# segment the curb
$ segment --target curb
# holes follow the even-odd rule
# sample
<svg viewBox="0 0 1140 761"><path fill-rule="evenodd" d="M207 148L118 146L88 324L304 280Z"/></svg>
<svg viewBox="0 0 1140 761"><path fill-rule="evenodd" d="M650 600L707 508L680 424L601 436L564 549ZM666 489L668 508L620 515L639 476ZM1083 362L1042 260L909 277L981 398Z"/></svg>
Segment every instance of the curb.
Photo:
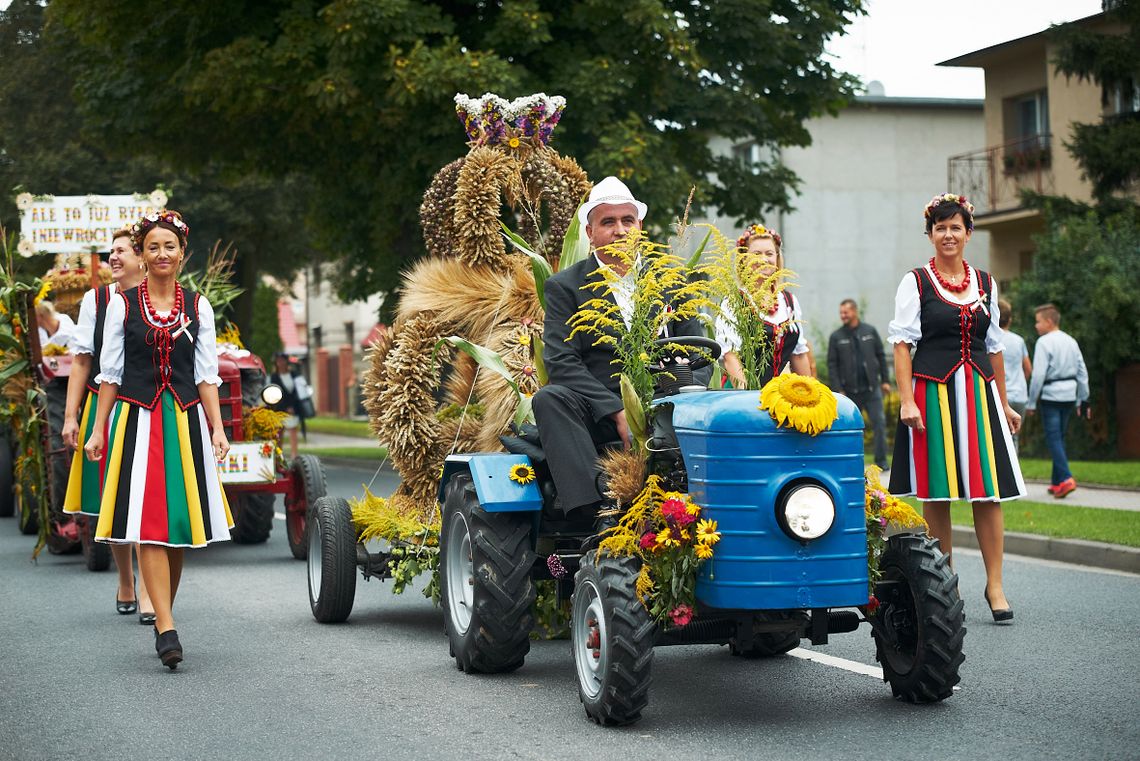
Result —
<svg viewBox="0 0 1140 761"><path fill-rule="evenodd" d="M1140 574L1140 548L1078 539L1064 539L1006 531L1004 538L1005 553ZM973 527L954 525L952 529L953 546L978 549L978 542Z"/></svg>
<svg viewBox="0 0 1140 761"><path fill-rule="evenodd" d="M1084 489L1092 491L1111 491L1140 493L1140 487L1124 486L1082 482L1078 482L1078 487ZM1025 479L1026 483L1031 483L1041 485L1047 485L1051 482L1047 479Z"/></svg>

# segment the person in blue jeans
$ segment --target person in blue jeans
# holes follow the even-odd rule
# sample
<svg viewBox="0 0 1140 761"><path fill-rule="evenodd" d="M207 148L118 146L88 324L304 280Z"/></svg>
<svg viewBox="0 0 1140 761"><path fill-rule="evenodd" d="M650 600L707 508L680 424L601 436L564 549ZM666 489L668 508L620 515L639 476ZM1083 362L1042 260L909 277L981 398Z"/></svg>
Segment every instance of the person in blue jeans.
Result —
<svg viewBox="0 0 1140 761"><path fill-rule="evenodd" d="M1059 328L1061 316L1056 306L1050 303L1038 306L1035 311L1035 325L1039 338L1035 346L1026 412L1032 415L1039 408L1046 442L1053 460L1050 491L1055 498L1063 498L1076 489L1077 485L1069 467L1064 440L1065 432L1075 407L1079 406L1079 414L1091 419L1091 410L1088 405L1089 389L1087 369L1077 342Z"/></svg>

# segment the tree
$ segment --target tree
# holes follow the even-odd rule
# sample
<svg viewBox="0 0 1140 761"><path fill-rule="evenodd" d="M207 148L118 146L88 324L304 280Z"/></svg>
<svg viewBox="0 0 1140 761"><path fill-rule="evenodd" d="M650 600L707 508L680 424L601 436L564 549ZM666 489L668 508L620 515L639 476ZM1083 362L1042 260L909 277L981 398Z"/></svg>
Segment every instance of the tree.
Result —
<svg viewBox="0 0 1140 761"><path fill-rule="evenodd" d="M1052 37L1057 46L1054 61L1059 71L1070 77L1096 82L1102 87L1102 105L1109 106L1118 96L1131 104L1140 93L1140 0L1118 0L1104 3L1106 20L1121 27L1124 33L1103 33L1078 24L1066 24L1053 30ZM1140 111L1132 108L1093 124L1075 124L1073 138L1066 146L1081 166L1085 176L1092 184L1094 198L1101 203L1111 201L1115 194L1128 190L1132 184L1140 180Z"/></svg>
<svg viewBox="0 0 1140 761"><path fill-rule="evenodd" d="M1115 372L1125 365L1140 358L1140 332L1136 332L1136 315L1140 313L1140 270L1137 266L1137 253L1140 249L1140 212L1131 209L1105 217L1091 210L1079 215L1070 213L1064 208L1059 216L1051 203L1045 202L1046 232L1035 238L1036 246L1033 269L1014 282L1010 294L1020 313L1029 319L1036 305L1053 302L1062 314L1062 326L1080 345L1089 373L1093 408L1099 411L1099 434L1093 442L1100 450L1085 453L1102 455L1114 450Z"/></svg>
<svg viewBox="0 0 1140 761"><path fill-rule="evenodd" d="M168 158L144 151L121 151L113 135L85 129L83 119L72 98L73 80L57 63L65 56L66 37L45 32L45 7L34 0L15 0L6 11L0 11L0 224L17 231L20 225L11 190L17 188L60 195L149 191L161 184L169 190L171 205L184 213L192 228L189 267L196 267L218 239L231 243L237 252L236 275L245 292L235 303L234 322L248 330L257 275L267 274L287 280L314 255L303 225L307 185L291 172L272 178L257 173L236 171L209 160L191 171L178 163L176 155Z"/></svg>
<svg viewBox="0 0 1140 761"><path fill-rule="evenodd" d="M279 331L278 312L279 293L271 286L261 281L256 287L253 293L253 310L251 326L244 339L247 348L264 362L267 368L272 368L275 354L283 349Z"/></svg>
<svg viewBox="0 0 1140 761"><path fill-rule="evenodd" d="M566 96L569 106L555 138L559 151L576 157L594 178L613 173L626 178L650 205L659 230L681 211L691 185L698 185L697 208L712 204L739 218L757 217L765 210L788 209L797 180L770 149L810 143L804 120L839 108L854 91L855 79L835 72L823 57L823 43L862 11L862 0L709 0L629 0L619 5L599 0L453 0L449 1L371 0L232 2L220 14L214 5L181 1L52 0L51 27L65 43L86 122L96 134L120 137L123 151L153 152L193 168L214 161L235 171L251 171L277 177L298 171L312 187L308 209L317 245L340 263L340 292L346 299L393 289L399 272L423 250L416 211L433 172L465 151L451 96L495 91L507 98L541 90ZM755 140L767 157L746 166L711 154L709 137Z"/></svg>

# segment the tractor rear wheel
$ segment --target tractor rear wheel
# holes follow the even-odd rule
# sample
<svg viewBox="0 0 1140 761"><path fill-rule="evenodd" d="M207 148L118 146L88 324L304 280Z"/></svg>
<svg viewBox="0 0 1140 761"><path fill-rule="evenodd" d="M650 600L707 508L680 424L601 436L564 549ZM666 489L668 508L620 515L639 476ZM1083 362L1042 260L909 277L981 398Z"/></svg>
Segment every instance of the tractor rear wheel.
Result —
<svg viewBox="0 0 1140 761"><path fill-rule="evenodd" d="M952 695L952 687L960 681L959 669L963 661L964 619L964 605L958 593L958 576L951 571L948 556L941 553L937 542L925 535L913 534L898 534L890 537L880 563L881 580L875 589L880 604L871 621L877 656L895 697L913 703L924 703L940 701Z"/></svg>
<svg viewBox="0 0 1140 761"><path fill-rule="evenodd" d="M275 495L271 493L246 492L238 494L232 502L232 513L235 524L232 534L233 541L239 544L258 544L266 542L270 535L274 518Z"/></svg>
<svg viewBox="0 0 1140 761"><path fill-rule="evenodd" d="M536 558L531 549L531 515L527 513L488 513L480 507L475 488L468 473L452 475L445 492L440 545L440 580L446 628L450 649L458 668L466 672L496 673L513 671L523 665L530 648L530 632L534 624L532 609L537 592L530 574Z"/></svg>
<svg viewBox="0 0 1140 761"><path fill-rule="evenodd" d="M571 648L577 676L579 696L589 717L600 725L626 725L637 721L648 702L655 639L658 627L634 592L640 569L639 561L634 558L597 557L592 550L584 556L575 578L571 618Z"/></svg>
<svg viewBox="0 0 1140 761"><path fill-rule="evenodd" d="M353 607L356 585L356 533L352 522L351 507L345 499L325 496L316 500L310 508L307 559L309 599L314 618L320 623L340 623L347 619Z"/></svg>
<svg viewBox="0 0 1140 761"><path fill-rule="evenodd" d="M309 454L301 454L294 459L290 470L294 485L295 497L285 496L285 518L287 538L291 552L294 558L302 560L306 558L309 545L308 541L307 522L311 506L320 498L326 496L327 491L325 470L319 458Z"/></svg>

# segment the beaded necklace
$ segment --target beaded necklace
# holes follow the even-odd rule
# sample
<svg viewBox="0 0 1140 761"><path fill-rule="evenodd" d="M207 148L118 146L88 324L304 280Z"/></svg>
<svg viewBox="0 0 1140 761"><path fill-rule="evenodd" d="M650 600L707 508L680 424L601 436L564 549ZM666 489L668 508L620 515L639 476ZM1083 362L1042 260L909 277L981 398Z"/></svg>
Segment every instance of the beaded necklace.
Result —
<svg viewBox="0 0 1140 761"><path fill-rule="evenodd" d="M961 283L957 285L951 284L938 269L935 265L935 257L930 258L929 265L938 283L946 290L955 294L964 292L969 287L971 280L971 269L963 259L963 266L965 274Z"/></svg>
<svg viewBox="0 0 1140 761"><path fill-rule="evenodd" d="M170 326L178 323L184 306L182 289L175 285L175 302L173 308L168 316L163 317L154 309L149 296L148 283L146 279L139 285L148 320L155 326Z"/></svg>

